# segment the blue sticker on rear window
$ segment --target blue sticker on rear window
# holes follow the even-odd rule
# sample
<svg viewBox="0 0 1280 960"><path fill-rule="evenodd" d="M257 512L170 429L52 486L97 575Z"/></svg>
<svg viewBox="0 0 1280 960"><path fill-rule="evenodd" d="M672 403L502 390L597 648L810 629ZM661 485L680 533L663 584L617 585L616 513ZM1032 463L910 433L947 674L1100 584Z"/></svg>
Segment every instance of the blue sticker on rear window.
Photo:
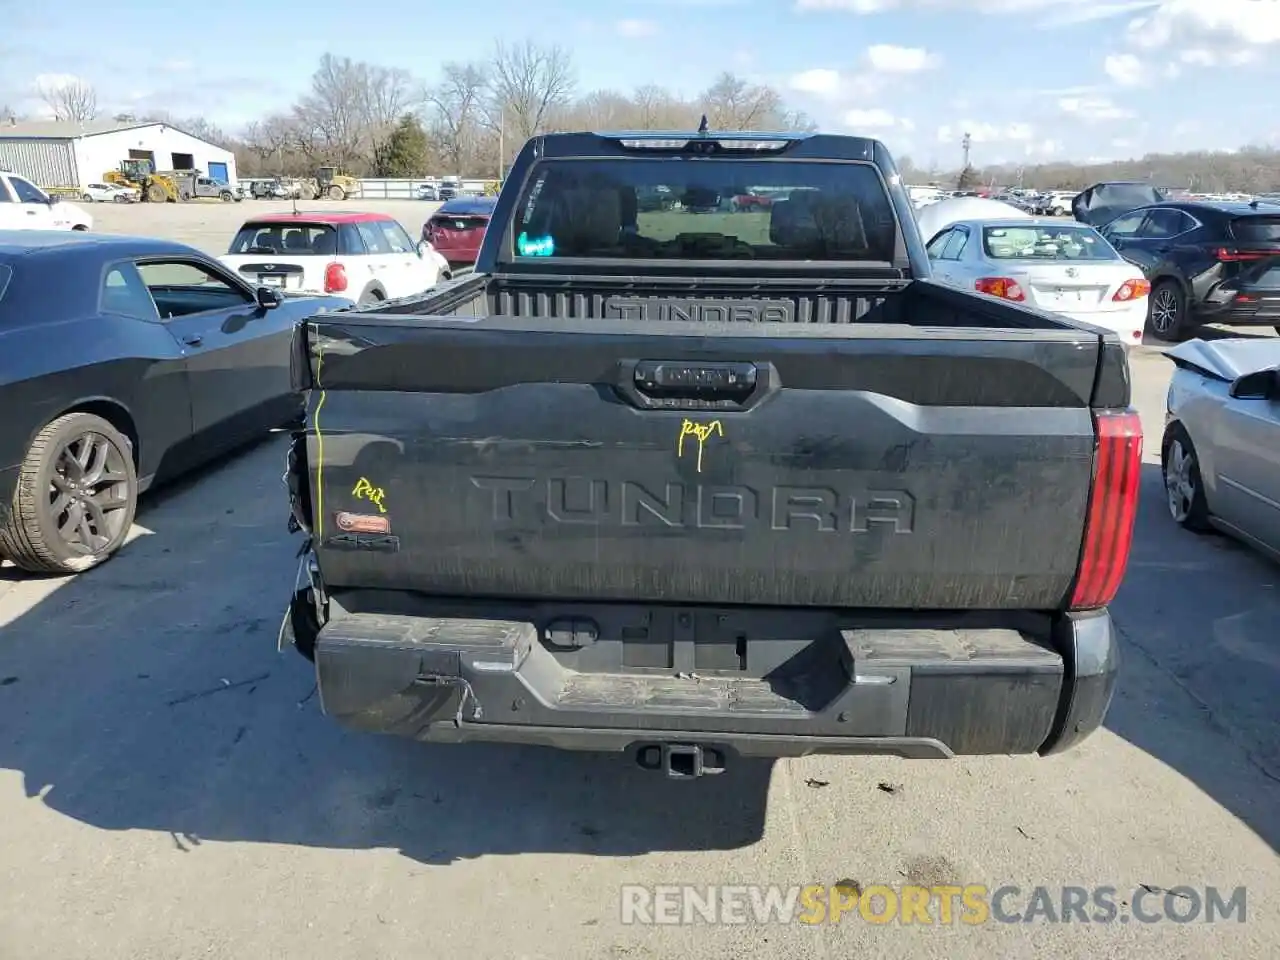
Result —
<svg viewBox="0 0 1280 960"><path fill-rule="evenodd" d="M553 256L555 247L554 239L550 236L530 238L527 233L522 232L517 239L517 249L518 255L526 257L546 257Z"/></svg>

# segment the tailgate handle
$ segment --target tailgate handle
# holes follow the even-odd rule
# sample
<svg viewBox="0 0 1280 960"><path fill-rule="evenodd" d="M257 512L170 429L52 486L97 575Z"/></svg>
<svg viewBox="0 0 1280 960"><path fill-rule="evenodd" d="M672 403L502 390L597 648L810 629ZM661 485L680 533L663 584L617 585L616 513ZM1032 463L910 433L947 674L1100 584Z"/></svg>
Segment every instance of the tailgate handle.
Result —
<svg viewBox="0 0 1280 960"><path fill-rule="evenodd" d="M691 363L683 361L639 361L634 370L634 386L638 393L651 400L688 401L716 401L742 404L756 391L758 376L756 364L748 362Z"/></svg>

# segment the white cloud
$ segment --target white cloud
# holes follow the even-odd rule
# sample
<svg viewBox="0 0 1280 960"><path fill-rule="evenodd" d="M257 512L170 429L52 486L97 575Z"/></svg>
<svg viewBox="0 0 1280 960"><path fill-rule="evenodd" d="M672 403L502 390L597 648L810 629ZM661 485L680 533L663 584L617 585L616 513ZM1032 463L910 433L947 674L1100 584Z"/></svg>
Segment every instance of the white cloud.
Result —
<svg viewBox="0 0 1280 960"><path fill-rule="evenodd" d="M874 69L884 73L901 74L918 73L938 66L939 58L923 48L915 47L907 47L885 44L878 44L869 47L865 55L867 63Z"/></svg>
<svg viewBox="0 0 1280 960"><path fill-rule="evenodd" d="M1036 25L1043 30L1078 25L1112 19L1128 13L1149 9L1158 4L1159 0L1128 0L1084 2L1077 1L1071 5L1049 13Z"/></svg>
<svg viewBox="0 0 1280 960"><path fill-rule="evenodd" d="M61 90L68 87L87 83L89 82L73 74L63 73L47 73L36 75L31 84L31 91L38 95L43 92L51 92Z"/></svg>
<svg viewBox="0 0 1280 960"><path fill-rule="evenodd" d="M1212 66L1216 64L1218 59L1217 55L1214 51L1198 48L1193 48L1180 51L1179 60L1185 64L1200 66Z"/></svg>
<svg viewBox="0 0 1280 960"><path fill-rule="evenodd" d="M790 88L798 92L829 96L839 92L842 84L842 78L838 71L832 69L814 68L792 76L789 81Z"/></svg>
<svg viewBox="0 0 1280 960"><path fill-rule="evenodd" d="M638 19L622 19L615 24L615 30L619 35L630 38L640 38L653 36L657 31L657 25L653 21Z"/></svg>
<svg viewBox="0 0 1280 960"><path fill-rule="evenodd" d="M1107 98L1102 96L1082 97L1063 97L1058 100L1058 106L1061 112L1078 118L1087 123L1104 122L1130 118L1133 112L1117 105Z"/></svg>
<svg viewBox="0 0 1280 960"><path fill-rule="evenodd" d="M844 11L862 14L876 13L896 8L899 4L897 0L796 0L796 9L807 11Z"/></svg>
<svg viewBox="0 0 1280 960"><path fill-rule="evenodd" d="M1011 123L1003 125L966 120L959 123L940 126L937 130L937 139L939 143L952 143L959 146L966 133L970 136L971 144L1021 142L1033 141L1035 134L1034 128L1024 123Z"/></svg>
<svg viewBox="0 0 1280 960"><path fill-rule="evenodd" d="M967 14L982 13L992 14L1041 15L1037 25L1048 28L1073 25L1109 19L1158 6L1162 0L1075 0L1067 7L1058 0L795 0L794 7L798 11L821 12L844 12L859 15L871 15L906 7L948 11Z"/></svg>
<svg viewBox="0 0 1280 960"><path fill-rule="evenodd" d="M1036 142L1027 143L1024 148L1024 154L1029 158L1046 159L1062 152L1063 146L1061 142L1053 139L1046 139Z"/></svg>
<svg viewBox="0 0 1280 960"><path fill-rule="evenodd" d="M1280 3L1269 0L1162 0L1146 15L1133 19L1127 27L1126 38L1134 49L1155 51L1169 48L1186 52L1196 51L1195 60L1187 62L1205 66L1206 53L1216 62L1240 65L1253 61L1249 55L1240 56L1243 50L1250 49L1256 54L1261 48L1280 44Z"/></svg>
<svg viewBox="0 0 1280 960"><path fill-rule="evenodd" d="M856 109L848 111L843 118L845 125L851 128L866 130L881 130L899 127L901 123L898 118L888 111L880 108Z"/></svg>
<svg viewBox="0 0 1280 960"><path fill-rule="evenodd" d="M1136 55L1129 53L1107 55L1104 61L1104 70L1108 77L1121 86L1136 86L1143 82L1143 64Z"/></svg>

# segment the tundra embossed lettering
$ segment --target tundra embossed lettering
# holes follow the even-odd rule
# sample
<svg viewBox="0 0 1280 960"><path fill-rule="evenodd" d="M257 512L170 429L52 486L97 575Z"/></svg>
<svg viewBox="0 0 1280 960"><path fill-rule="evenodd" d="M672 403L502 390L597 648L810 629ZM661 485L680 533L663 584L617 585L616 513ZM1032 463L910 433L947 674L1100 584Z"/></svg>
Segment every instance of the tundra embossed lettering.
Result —
<svg viewBox="0 0 1280 960"><path fill-rule="evenodd" d="M876 528L902 535L913 531L915 499L905 490L839 490L823 487L774 486L757 490L747 486L669 483L660 491L633 481L615 481L574 477L539 480L534 478L473 476L470 483L487 496L492 522L531 522L541 514L557 524L610 525L705 529L744 529L765 527L777 532L864 533Z"/></svg>
<svg viewBox="0 0 1280 960"><path fill-rule="evenodd" d="M794 319L795 305L789 300L738 299L721 299L637 298L611 297L604 301L604 318L640 321L735 322L768 322L791 323Z"/></svg>

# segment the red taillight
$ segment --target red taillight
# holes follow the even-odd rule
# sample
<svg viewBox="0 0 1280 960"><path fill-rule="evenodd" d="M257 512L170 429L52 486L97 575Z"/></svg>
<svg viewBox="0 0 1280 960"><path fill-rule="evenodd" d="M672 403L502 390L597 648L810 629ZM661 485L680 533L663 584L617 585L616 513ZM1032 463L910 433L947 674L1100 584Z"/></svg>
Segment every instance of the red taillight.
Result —
<svg viewBox="0 0 1280 960"><path fill-rule="evenodd" d="M1278 254L1259 251L1243 251L1232 248L1221 247L1214 251L1215 259L1221 262L1233 262L1252 261L1272 257Z"/></svg>
<svg viewBox="0 0 1280 960"><path fill-rule="evenodd" d="M338 262L332 262L326 266L324 277L324 289L326 293L340 293L346 291L348 287L348 279L343 265Z"/></svg>
<svg viewBox="0 0 1280 960"><path fill-rule="evenodd" d="M1025 301L1025 295L1019 284L1012 279L1000 277L979 278L975 283L975 288L978 292L1013 301Z"/></svg>
<svg viewBox="0 0 1280 960"><path fill-rule="evenodd" d="M1075 585L1069 604L1071 610L1096 609L1107 605L1115 597L1124 576L1131 548L1138 500L1139 481L1142 464L1142 426L1136 411L1099 411L1094 417L1097 435L1097 455L1084 536Z"/></svg>
<svg viewBox="0 0 1280 960"><path fill-rule="evenodd" d="M1115 294L1112 299L1119 302L1135 300L1149 295L1151 288L1150 283L1144 279L1126 281Z"/></svg>

